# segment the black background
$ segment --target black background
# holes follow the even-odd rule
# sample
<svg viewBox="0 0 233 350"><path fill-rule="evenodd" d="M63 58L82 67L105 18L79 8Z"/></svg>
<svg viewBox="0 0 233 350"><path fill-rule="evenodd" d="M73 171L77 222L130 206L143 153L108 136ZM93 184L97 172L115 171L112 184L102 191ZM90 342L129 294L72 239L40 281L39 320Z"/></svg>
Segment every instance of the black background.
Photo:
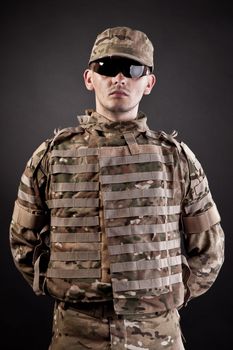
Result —
<svg viewBox="0 0 233 350"><path fill-rule="evenodd" d="M232 1L147 1L123 0L125 1L48 0L44 1L3 1L1 5L0 32L1 39L0 74L1 117L0 122L1 195L0 204L1 217L0 290L0 347L5 350L46 350L50 340L53 303L48 297L37 297L15 268L10 254L8 232L11 216L20 178L28 159L39 144L52 135L55 128L76 125L76 115L82 114L86 108L94 107L94 95L86 90L82 78L96 34L109 27L124 25L145 31L155 45L155 73L158 81L151 94L143 99L140 107L148 116L149 126L153 129L169 132L175 129L179 131L179 138L187 143L201 162L207 174L212 193L222 217L222 225L226 235L226 258L220 274L212 288L203 296L190 302L186 308L181 310L181 323L186 342L186 350L230 349L233 321L232 255L231 251L233 243L231 228L232 218L232 116L233 12Z"/></svg>

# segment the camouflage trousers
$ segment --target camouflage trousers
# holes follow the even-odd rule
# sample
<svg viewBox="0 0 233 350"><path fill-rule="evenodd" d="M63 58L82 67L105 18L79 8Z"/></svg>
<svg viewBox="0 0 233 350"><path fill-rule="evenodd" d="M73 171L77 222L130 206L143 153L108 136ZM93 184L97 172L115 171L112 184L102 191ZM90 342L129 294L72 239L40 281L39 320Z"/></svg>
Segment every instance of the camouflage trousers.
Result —
<svg viewBox="0 0 233 350"><path fill-rule="evenodd" d="M184 350L179 322L180 318L177 310L171 310L163 314L140 317L133 315L121 316L114 314L113 309L109 311L102 302L101 310L90 309L87 311L65 306L64 303L60 303L55 306L53 328L53 335L49 350L84 350L88 349L103 350L178 350Z"/></svg>

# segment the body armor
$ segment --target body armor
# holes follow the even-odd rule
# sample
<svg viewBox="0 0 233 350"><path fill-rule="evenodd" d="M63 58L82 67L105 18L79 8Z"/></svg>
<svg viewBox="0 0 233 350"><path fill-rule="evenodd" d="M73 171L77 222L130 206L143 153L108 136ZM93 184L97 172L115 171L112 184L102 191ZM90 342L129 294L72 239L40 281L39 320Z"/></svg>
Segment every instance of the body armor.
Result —
<svg viewBox="0 0 233 350"><path fill-rule="evenodd" d="M134 122L111 122L92 112L92 116L80 116L80 127L61 130L34 155L28 167L34 170L24 172L13 218L14 222L33 229L37 228L38 254L34 253L34 291L48 293L57 299L69 302L113 300L116 314L137 314L152 313L181 307L190 296L189 280L190 270L181 248L184 230L186 236L205 231L219 223L220 218L211 196L206 178L199 163L186 145L177 141L173 136L150 131L146 124L145 116L141 115ZM35 180L39 193L29 190ZM43 257L47 257L47 264L44 268ZM30 203L29 209L25 210L25 202Z"/></svg>

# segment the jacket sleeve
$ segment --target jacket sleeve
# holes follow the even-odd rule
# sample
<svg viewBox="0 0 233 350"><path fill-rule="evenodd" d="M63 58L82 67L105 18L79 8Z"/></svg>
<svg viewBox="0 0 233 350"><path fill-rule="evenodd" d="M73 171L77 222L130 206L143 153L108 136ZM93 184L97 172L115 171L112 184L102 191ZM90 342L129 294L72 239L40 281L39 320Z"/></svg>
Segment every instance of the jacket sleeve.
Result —
<svg viewBox="0 0 233 350"><path fill-rule="evenodd" d="M45 238L48 231L48 225L49 221L48 216L47 207L45 203L45 197L46 177L44 169L41 164L48 148L49 141L46 141L35 151L26 166L21 178L18 190L18 195L14 207L12 218L10 225L10 247L14 263L23 276L37 294L41 294L39 291L39 284L41 283L38 271L42 253L46 254L49 251Z"/></svg>
<svg viewBox="0 0 233 350"><path fill-rule="evenodd" d="M204 293L212 286L218 275L224 261L224 233L220 223L221 219L210 191L207 178L201 165L186 144L181 143L186 159L187 176L186 183L186 193L182 207L182 217L184 236L184 244L188 266L190 273L187 283L187 288L188 300L198 296Z"/></svg>

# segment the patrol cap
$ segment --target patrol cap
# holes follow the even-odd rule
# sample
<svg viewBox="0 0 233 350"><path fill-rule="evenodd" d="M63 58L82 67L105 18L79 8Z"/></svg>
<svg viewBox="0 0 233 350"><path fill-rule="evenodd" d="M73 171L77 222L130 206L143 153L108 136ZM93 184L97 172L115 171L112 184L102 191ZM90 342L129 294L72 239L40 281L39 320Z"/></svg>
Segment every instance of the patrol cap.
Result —
<svg viewBox="0 0 233 350"><path fill-rule="evenodd" d="M98 35L93 46L89 61L89 65L92 62L108 56L117 56L129 58L134 60L153 69L154 65L153 60L153 54L154 50L152 42L149 39L146 34L141 31L129 28L129 27L120 26L118 27L108 28Z"/></svg>

